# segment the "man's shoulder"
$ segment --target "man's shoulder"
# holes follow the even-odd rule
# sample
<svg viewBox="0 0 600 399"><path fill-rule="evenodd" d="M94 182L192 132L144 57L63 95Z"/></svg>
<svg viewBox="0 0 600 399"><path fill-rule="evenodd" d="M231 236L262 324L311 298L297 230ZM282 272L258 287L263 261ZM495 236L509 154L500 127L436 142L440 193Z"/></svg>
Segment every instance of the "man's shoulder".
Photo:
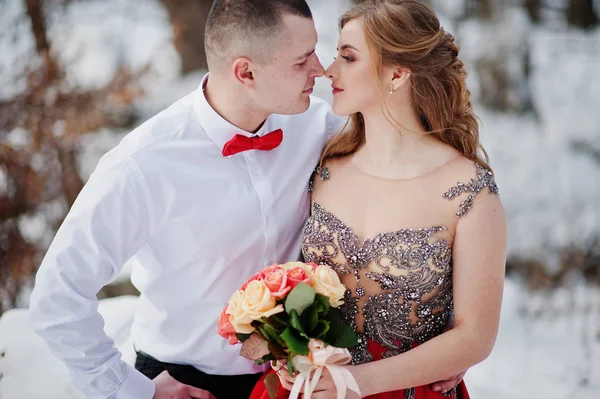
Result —
<svg viewBox="0 0 600 399"><path fill-rule="evenodd" d="M177 138L191 128L198 129L198 123L196 115L193 110L192 101L189 95L178 100L168 107L147 120L127 134L115 149L118 149L124 157L132 156L138 153Z"/></svg>
<svg viewBox="0 0 600 399"><path fill-rule="evenodd" d="M100 160L99 167L109 167L115 164L133 160L137 163L149 157L156 151L161 151L161 147L170 146L174 140L178 140L187 134L189 130L200 130L196 115L193 110L191 94L176 101L168 107L147 120L127 134L123 139Z"/></svg>

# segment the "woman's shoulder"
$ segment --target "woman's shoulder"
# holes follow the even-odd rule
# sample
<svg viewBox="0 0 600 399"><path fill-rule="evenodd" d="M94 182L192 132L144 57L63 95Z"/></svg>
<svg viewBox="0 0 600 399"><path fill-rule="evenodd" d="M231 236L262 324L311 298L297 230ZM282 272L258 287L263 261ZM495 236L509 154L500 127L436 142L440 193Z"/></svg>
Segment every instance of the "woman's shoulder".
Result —
<svg viewBox="0 0 600 399"><path fill-rule="evenodd" d="M323 183L330 179L331 175L343 169L345 164L350 157L346 156L344 157L340 157L324 160L322 160L316 165L311 177L309 185L309 191L312 192L316 191Z"/></svg>
<svg viewBox="0 0 600 399"><path fill-rule="evenodd" d="M499 196L499 191L493 171L487 165L482 162L469 159L463 156L459 156L449 164L442 180L442 197L449 201L457 201L457 207L456 216L460 217L464 215L478 202L488 198Z"/></svg>

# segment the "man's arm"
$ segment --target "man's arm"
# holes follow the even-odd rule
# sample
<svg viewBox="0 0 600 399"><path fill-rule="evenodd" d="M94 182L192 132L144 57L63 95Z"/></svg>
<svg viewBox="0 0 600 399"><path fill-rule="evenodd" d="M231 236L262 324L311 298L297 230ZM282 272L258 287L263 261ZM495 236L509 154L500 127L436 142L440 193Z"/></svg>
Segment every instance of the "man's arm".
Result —
<svg viewBox="0 0 600 399"><path fill-rule="evenodd" d="M90 398L139 399L153 398L156 384L121 360L121 353L116 349L113 341L104 332L104 320L97 311L98 305L97 294L102 287L114 279L126 261L144 245L152 229L153 211L149 189L139 169L132 159L126 159L108 166L101 163L81 192L55 237L37 274L35 287L31 297L30 312L30 322L35 331L45 340L54 355L66 364L74 384Z"/></svg>

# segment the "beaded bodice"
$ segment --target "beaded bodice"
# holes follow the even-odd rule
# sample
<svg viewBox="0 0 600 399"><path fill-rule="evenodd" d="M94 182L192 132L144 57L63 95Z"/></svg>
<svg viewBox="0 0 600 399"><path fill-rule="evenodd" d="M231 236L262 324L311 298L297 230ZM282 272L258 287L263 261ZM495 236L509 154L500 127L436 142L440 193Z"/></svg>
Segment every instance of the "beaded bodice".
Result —
<svg viewBox="0 0 600 399"><path fill-rule="evenodd" d="M313 200L311 214L304 226L302 237L302 253L306 261L328 265L338 272L341 280L347 287L344 304L341 309L344 321L357 331L360 343L351 350L354 365L373 360L368 350L368 338L386 348L384 358L397 355L442 333L453 310L452 277L452 245L454 224L444 223L417 228L399 228L361 240L351 227L324 206ZM475 163L475 176L467 183L459 183L436 197L442 202L451 201L458 197L464 197L460 205L445 209L450 216L444 222L464 216L475 203L475 198L487 188L490 194L497 194L498 190L491 173ZM316 176L328 181L330 171L325 168L316 172ZM428 212L427 208L407 211ZM401 188L409 190L411 185ZM323 188L330 182L323 182Z"/></svg>

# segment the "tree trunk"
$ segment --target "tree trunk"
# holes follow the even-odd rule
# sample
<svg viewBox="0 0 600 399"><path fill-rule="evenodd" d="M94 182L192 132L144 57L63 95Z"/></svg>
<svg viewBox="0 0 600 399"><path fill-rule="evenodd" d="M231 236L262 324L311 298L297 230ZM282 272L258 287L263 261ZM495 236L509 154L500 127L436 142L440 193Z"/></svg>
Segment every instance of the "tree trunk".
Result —
<svg viewBox="0 0 600 399"><path fill-rule="evenodd" d="M44 61L45 65L45 72L47 80L53 80L57 78L59 71L58 66L51 54L50 46L48 41L42 0L25 0L25 2L27 13L31 26L31 30L35 40L36 45L36 49Z"/></svg>
<svg viewBox="0 0 600 399"><path fill-rule="evenodd" d="M594 11L594 0L569 0L567 11L567 20L569 25L580 28L587 29L595 27L599 22L598 17Z"/></svg>
<svg viewBox="0 0 600 399"><path fill-rule="evenodd" d="M480 20L491 20L493 13L494 9L491 0L467 0L466 5L467 10L466 13L467 17L475 17Z"/></svg>
<svg viewBox="0 0 600 399"><path fill-rule="evenodd" d="M38 53L42 53L47 50L49 50L49 46L47 38L44 18L43 7L41 0L25 0L27 13L31 23L31 28L36 44L36 49Z"/></svg>
<svg viewBox="0 0 600 399"><path fill-rule="evenodd" d="M541 12L542 0L525 0L524 5L532 22L536 23L536 24L541 22Z"/></svg>
<svg viewBox="0 0 600 399"><path fill-rule="evenodd" d="M173 38L175 46L181 57L181 71L183 75L198 69L203 69L207 67L206 57L204 49L204 37L206 20L213 2L212 0L161 0L168 12L173 28Z"/></svg>

